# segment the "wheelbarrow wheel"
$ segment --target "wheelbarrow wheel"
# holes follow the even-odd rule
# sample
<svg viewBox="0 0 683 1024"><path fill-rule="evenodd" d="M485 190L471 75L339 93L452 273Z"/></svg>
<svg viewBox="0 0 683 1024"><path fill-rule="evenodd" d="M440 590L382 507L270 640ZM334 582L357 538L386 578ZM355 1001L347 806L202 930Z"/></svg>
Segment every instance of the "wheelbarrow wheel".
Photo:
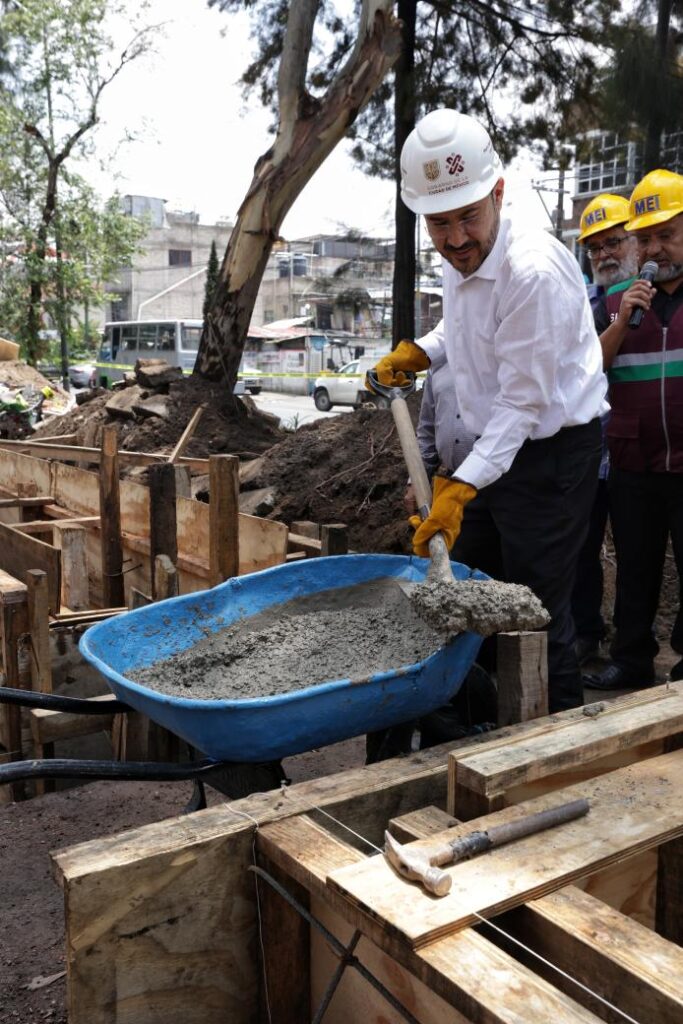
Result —
<svg viewBox="0 0 683 1024"><path fill-rule="evenodd" d="M288 781L280 760L261 763L232 763L224 762L204 778L205 782L220 792L232 799L238 799L256 792L262 792L280 788L282 783Z"/></svg>

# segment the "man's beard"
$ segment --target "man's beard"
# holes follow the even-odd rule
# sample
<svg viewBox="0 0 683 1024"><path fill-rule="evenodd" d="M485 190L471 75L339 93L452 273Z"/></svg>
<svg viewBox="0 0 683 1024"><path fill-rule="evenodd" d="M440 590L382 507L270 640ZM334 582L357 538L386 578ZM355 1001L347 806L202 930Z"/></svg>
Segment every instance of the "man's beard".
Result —
<svg viewBox="0 0 683 1024"><path fill-rule="evenodd" d="M478 242L476 244L479 258L475 265L464 270L460 269L447 255L446 257L454 268L458 270L464 277L469 277L479 269L494 247L498 234L500 226L500 211L496 209L494 222L486 241L482 243Z"/></svg>
<svg viewBox="0 0 683 1024"><path fill-rule="evenodd" d="M671 281L683 276L683 263L670 263L667 268L659 268L657 273L654 278L654 281L659 283Z"/></svg>
<svg viewBox="0 0 683 1024"><path fill-rule="evenodd" d="M604 287L609 287L613 285L637 276L638 270L637 257L635 253L625 256L621 261L613 260L605 260L601 268L595 268L593 272L594 282L598 285Z"/></svg>

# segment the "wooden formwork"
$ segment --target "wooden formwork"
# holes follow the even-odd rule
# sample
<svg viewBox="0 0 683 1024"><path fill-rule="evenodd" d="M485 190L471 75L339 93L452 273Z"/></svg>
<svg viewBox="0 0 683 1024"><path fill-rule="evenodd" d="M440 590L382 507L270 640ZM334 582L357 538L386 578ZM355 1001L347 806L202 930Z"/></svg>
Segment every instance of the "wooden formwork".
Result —
<svg viewBox="0 0 683 1024"><path fill-rule="evenodd" d="M338 963L321 936L266 883L260 881L260 928L251 866L255 860L343 943L357 930L356 956L422 1024L452 1022L556 1024L620 1019L619 1010L643 1024L673 1024L683 1019L683 953L680 949L680 863L683 828L683 684L673 684L518 725L405 757L239 801L57 853L53 859L66 901L69 1024L202 1024L268 1022L282 1024L309 1021ZM589 815L553 831L527 838L452 868L453 890L440 900L398 877L380 856L370 856L367 842L379 846L388 825L401 840L425 844L433 834L453 836L579 796L589 798ZM401 1017L349 965L324 1017L326 1023L401 1021ZM495 810L473 806L481 795L495 794ZM472 820L459 822L452 812L459 808Z"/></svg>
<svg viewBox="0 0 683 1024"><path fill-rule="evenodd" d="M233 576L260 570L298 558L346 551L345 527L298 522L291 533L285 524L239 513L239 459L232 455L172 461L147 453L118 452L115 426L105 427L102 449L78 448L68 444L0 441L0 655L5 685L51 692L55 636L151 600L205 589ZM18 707L0 707L0 759L19 760L29 748L35 757L50 756L56 741L112 727L112 716L80 717L63 712L34 710L22 715ZM190 498L190 471L209 476L211 503ZM120 477L120 467L132 465L149 467L149 485ZM22 784L12 784L0 797L24 795ZM82 467L95 464L96 471ZM136 751L144 759L146 750Z"/></svg>

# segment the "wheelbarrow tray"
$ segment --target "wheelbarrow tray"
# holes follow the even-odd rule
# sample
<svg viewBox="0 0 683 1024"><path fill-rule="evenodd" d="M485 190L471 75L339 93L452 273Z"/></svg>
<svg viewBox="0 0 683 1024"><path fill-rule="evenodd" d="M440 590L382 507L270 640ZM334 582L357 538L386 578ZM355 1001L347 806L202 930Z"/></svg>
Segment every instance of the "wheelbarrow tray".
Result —
<svg viewBox="0 0 683 1024"><path fill-rule="evenodd" d="M135 671L184 650L238 620L294 598L390 576L417 583L425 577L430 562L409 556L356 554L294 562L229 580L210 590L177 597L137 609L89 627L79 643L83 656L99 669L118 698L181 737L208 756L222 761L257 762L273 760L414 719L445 704L459 689L478 652L482 637L473 633L460 633L423 661L353 680L339 679L272 696L245 699L201 700L167 695L134 682L128 676ZM457 579L487 578L483 573L453 562L453 572Z"/></svg>

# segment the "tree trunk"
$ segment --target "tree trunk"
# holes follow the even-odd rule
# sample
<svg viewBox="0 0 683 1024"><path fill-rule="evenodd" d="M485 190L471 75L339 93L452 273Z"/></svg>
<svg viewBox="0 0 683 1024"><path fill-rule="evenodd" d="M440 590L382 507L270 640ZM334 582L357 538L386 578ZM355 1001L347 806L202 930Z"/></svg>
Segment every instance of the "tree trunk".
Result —
<svg viewBox="0 0 683 1024"><path fill-rule="evenodd" d="M27 362L34 367L42 354L43 344L39 336L42 313L43 287L49 228L53 221L56 204L58 165L53 159L49 161L45 196L35 250L28 256L27 263L29 270L29 302L27 311L26 334Z"/></svg>
<svg viewBox="0 0 683 1024"><path fill-rule="evenodd" d="M653 102L651 106L651 112L648 119L644 158L643 175L660 167L661 141L665 125L665 117L666 103ZM660 90L666 90L668 77L666 68L669 45L669 38L670 22L673 5L673 0L658 0L658 15L655 39L656 55L661 78Z"/></svg>
<svg viewBox="0 0 683 1024"><path fill-rule="evenodd" d="M402 24L402 50L396 65L394 102L395 114L395 174L396 188L395 211L395 253L393 285L392 349L403 339L413 340L415 334L415 286L416 266L415 243L416 216L402 201L400 195L400 155L404 142L415 126L416 109L414 66L416 16L417 0L398 0L398 14Z"/></svg>
<svg viewBox="0 0 683 1024"><path fill-rule="evenodd" d="M257 162L252 183L242 204L222 264L217 287L205 322L194 372L211 381L224 379L229 389L233 389L255 300L273 243L288 210L317 169L335 147L397 58L400 39L399 26L392 13L393 0L364 0L356 45L349 59L320 102L309 95L303 86L318 0L292 0L278 81L280 118L274 146Z"/></svg>

